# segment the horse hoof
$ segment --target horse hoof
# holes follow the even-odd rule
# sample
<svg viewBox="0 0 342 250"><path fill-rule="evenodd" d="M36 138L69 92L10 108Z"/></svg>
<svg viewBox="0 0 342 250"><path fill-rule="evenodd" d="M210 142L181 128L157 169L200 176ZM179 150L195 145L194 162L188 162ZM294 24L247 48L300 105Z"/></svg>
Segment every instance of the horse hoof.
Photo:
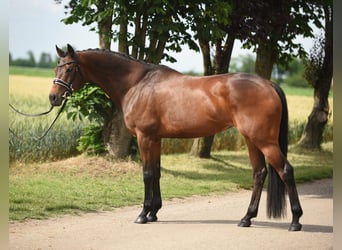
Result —
<svg viewBox="0 0 342 250"><path fill-rule="evenodd" d="M239 224L237 225L240 227L250 227L251 223L251 221L249 220L241 220Z"/></svg>
<svg viewBox="0 0 342 250"><path fill-rule="evenodd" d="M139 216L135 221L135 223L140 224L145 224L149 221L148 220L146 216Z"/></svg>
<svg viewBox="0 0 342 250"><path fill-rule="evenodd" d="M288 231L301 231L302 225L299 223L295 223L297 224L291 224Z"/></svg>
<svg viewBox="0 0 342 250"><path fill-rule="evenodd" d="M156 222L158 220L157 216L153 215L155 216L148 215L150 216L147 216L147 221L150 222Z"/></svg>

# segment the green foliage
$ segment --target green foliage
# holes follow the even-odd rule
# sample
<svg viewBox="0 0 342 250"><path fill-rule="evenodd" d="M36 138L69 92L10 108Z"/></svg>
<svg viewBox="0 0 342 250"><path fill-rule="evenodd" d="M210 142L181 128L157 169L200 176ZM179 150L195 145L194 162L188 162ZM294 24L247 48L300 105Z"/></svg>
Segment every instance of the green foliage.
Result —
<svg viewBox="0 0 342 250"><path fill-rule="evenodd" d="M247 55L242 55L238 57L234 58L232 58L229 68L229 72L233 73L234 72L240 72L251 73L255 73L255 56L250 54L245 54Z"/></svg>
<svg viewBox="0 0 342 250"><path fill-rule="evenodd" d="M306 59L300 59L293 57L292 57L290 62L288 63L287 67L283 67L282 65L277 65L277 67L283 74L282 79L283 77L283 81L280 83L285 83L290 86L297 87L301 87L305 88L309 86L305 78L304 77L304 62L302 62Z"/></svg>
<svg viewBox="0 0 342 250"><path fill-rule="evenodd" d="M85 152L89 154L99 154L105 152L105 150L102 133L104 126L109 118L112 107L112 103L106 94L99 88L95 86L90 84L86 84L80 91L74 92L67 104L67 118L74 121L88 119L91 123L85 130L83 135L80 137L79 144L77 148L80 152ZM93 124L95 121L95 125Z"/></svg>
<svg viewBox="0 0 342 250"><path fill-rule="evenodd" d="M286 77L283 82L291 86L298 87L306 88L309 87L309 86L304 78L302 74L294 74Z"/></svg>
<svg viewBox="0 0 342 250"><path fill-rule="evenodd" d="M84 134L80 137L79 142L77 149L81 152L85 152L90 155L97 155L105 152L105 148L102 134L103 128L102 126L94 125L90 125L84 129Z"/></svg>
<svg viewBox="0 0 342 250"><path fill-rule="evenodd" d="M299 35L305 38L310 37L314 37L313 30L310 26L312 23L319 28L323 27L321 22L323 15L322 9L319 2L305 1L273 1L269 0L265 1L249 1L238 1L235 18L235 22L241 22L240 29L236 31L243 43L243 48L257 48L260 43L272 50L276 56L276 61L278 64L287 65L293 56L305 57L306 53L302 44L296 42L294 38Z"/></svg>
<svg viewBox="0 0 342 250"><path fill-rule="evenodd" d="M112 107L112 104L109 98L102 89L94 85L90 84L86 84L83 88L73 93L72 97L68 101L66 108L67 114L67 118L75 121L77 118L81 120L85 118L92 122L94 121L100 124L104 123Z"/></svg>

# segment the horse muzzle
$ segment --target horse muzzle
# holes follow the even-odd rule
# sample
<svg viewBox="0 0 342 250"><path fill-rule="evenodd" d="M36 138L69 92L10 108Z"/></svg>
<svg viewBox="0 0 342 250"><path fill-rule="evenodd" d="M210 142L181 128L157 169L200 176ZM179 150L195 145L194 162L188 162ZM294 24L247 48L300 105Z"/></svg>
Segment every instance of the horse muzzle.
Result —
<svg viewBox="0 0 342 250"><path fill-rule="evenodd" d="M66 98L67 99L71 94L67 91L62 95L54 94L50 94L49 96L50 104L53 106L60 106Z"/></svg>

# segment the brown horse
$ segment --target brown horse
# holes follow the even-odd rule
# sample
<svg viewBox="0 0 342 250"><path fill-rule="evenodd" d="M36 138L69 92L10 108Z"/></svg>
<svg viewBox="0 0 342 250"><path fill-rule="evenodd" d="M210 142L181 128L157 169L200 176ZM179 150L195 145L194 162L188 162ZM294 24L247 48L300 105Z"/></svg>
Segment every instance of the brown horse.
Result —
<svg viewBox="0 0 342 250"><path fill-rule="evenodd" d="M118 53L96 49L75 52L69 44L66 53L55 46L60 59L55 71L56 77L49 96L51 104L55 106L61 105L64 99L83 86L86 81L95 84L104 90L115 104L122 109L126 126L131 133L137 137L138 143L143 164L143 177L145 189L145 193L143 209L135 222L140 223L152 222L158 220L156 215L162 204L160 186L160 170L161 138L191 138L209 136L229 128L235 126L245 138L253 171L254 187L249 207L245 216L241 220L238 226L247 227L251 225L251 218L256 217L263 185L267 173L266 160L269 164L269 176L267 209L269 217L282 217L285 205L285 189L288 191L292 214L292 220L289 231L301 231L299 220L303 212L299 200L294 178L293 168L286 159L287 149L288 112L285 95L278 85L254 75L243 73L236 73L202 77L187 76L165 66L149 64Z"/></svg>

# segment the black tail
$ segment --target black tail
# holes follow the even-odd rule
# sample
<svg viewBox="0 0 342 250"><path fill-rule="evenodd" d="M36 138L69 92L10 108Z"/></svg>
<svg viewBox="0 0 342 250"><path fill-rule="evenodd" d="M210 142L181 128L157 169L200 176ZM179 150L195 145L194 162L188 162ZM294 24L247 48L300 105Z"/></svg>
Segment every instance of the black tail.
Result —
<svg viewBox="0 0 342 250"><path fill-rule="evenodd" d="M283 182L273 167L269 165L268 189L267 200L267 213L268 217L272 217L277 218L284 216L286 209L285 190L285 186ZM281 100L282 106L281 122L280 127L279 138L279 142L280 148L285 157L287 156L288 146L288 112L287 103L286 99L285 94L279 85L273 83L273 86L279 96Z"/></svg>

